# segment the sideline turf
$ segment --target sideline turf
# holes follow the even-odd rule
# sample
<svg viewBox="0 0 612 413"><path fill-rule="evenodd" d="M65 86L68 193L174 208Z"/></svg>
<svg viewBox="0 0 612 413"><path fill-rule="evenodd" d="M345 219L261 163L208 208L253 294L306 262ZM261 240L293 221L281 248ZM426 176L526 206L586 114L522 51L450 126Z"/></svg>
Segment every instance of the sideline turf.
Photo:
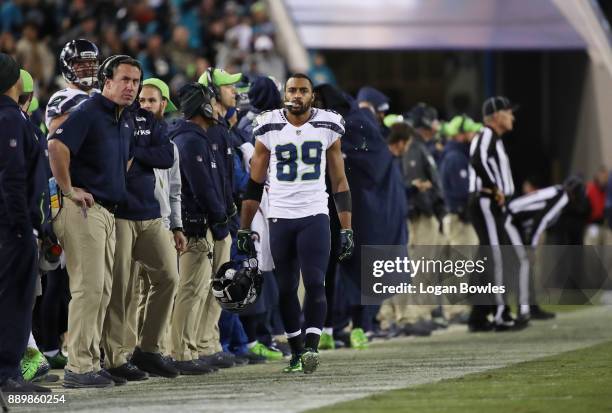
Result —
<svg viewBox="0 0 612 413"><path fill-rule="evenodd" d="M436 412L471 413L480 411L501 413L506 412L519 413L552 412L556 413L571 412L612 412L612 341L582 349L521 363L503 368L468 375L455 379L449 379L429 384L386 392L370 396L366 398L324 407L309 412L398 412L417 412L421 413Z"/></svg>

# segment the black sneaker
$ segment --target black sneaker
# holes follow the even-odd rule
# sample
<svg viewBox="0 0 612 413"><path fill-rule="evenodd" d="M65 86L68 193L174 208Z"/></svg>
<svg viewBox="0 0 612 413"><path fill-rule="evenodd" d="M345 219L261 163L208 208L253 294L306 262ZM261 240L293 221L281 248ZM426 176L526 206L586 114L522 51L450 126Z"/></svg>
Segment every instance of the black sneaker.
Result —
<svg viewBox="0 0 612 413"><path fill-rule="evenodd" d="M174 360L173 365L177 371L179 371L181 375L201 375L214 372L216 369L199 363L194 360L182 361L178 361Z"/></svg>
<svg viewBox="0 0 612 413"><path fill-rule="evenodd" d="M98 371L98 374L104 377L109 379L117 386L125 385L127 383L127 379L123 378L124 377L115 376L111 374L106 370L102 369L103 370Z"/></svg>
<svg viewBox="0 0 612 413"><path fill-rule="evenodd" d="M540 306L536 304L537 305L531 305L530 308L530 318L536 320L546 320L553 319L557 316L556 315L555 313L544 311Z"/></svg>
<svg viewBox="0 0 612 413"><path fill-rule="evenodd" d="M235 355L234 362L235 360L235 366L237 367L244 366L248 365L250 361L248 357L244 356L240 355L242 356Z"/></svg>
<svg viewBox="0 0 612 413"><path fill-rule="evenodd" d="M105 369L112 375L124 378L128 381L142 381L148 379L148 374L140 369L130 362L128 362L118 367Z"/></svg>
<svg viewBox="0 0 612 413"><path fill-rule="evenodd" d="M478 332L489 332L493 330L494 328L493 323L492 323L487 320L482 320L480 321L472 321L468 323L468 331L471 332L477 333Z"/></svg>
<svg viewBox="0 0 612 413"><path fill-rule="evenodd" d="M235 366L235 357L233 354L225 352L218 352L211 355L198 357L208 365L218 368L224 369L225 368L230 368Z"/></svg>
<svg viewBox="0 0 612 413"><path fill-rule="evenodd" d="M75 373L67 369L65 370L63 387L68 388L105 388L114 386L113 380L93 371L85 373Z"/></svg>
<svg viewBox="0 0 612 413"><path fill-rule="evenodd" d="M431 311L431 320L437 329L444 329L448 328L449 322L446 317L445 315L442 307L439 307Z"/></svg>
<svg viewBox="0 0 612 413"><path fill-rule="evenodd" d="M516 330L523 329L529 326L530 316L525 314L521 314L514 320L515 324L514 329Z"/></svg>
<svg viewBox="0 0 612 413"><path fill-rule="evenodd" d="M501 319L495 319L494 325L495 331L500 332L507 331L516 330L516 324L514 319L511 314L508 306L505 307L501 315Z"/></svg>
<svg viewBox="0 0 612 413"><path fill-rule="evenodd" d="M24 381L22 378L10 378L3 382L0 386L0 390L4 393L10 394L11 393L49 393L53 391L48 388L34 384L34 383Z"/></svg>
<svg viewBox="0 0 612 413"><path fill-rule="evenodd" d="M143 352L140 348L136 347L132 357L131 362L142 371L147 372L153 376L159 376L169 378L175 378L179 375L179 371L170 363L165 360L163 356L159 353Z"/></svg>
<svg viewBox="0 0 612 413"><path fill-rule="evenodd" d="M247 360L249 365L250 364L263 364L267 362L267 360L265 356L263 356L249 352L245 352L247 353L241 354L236 356L236 360L238 360L242 358Z"/></svg>
<svg viewBox="0 0 612 413"><path fill-rule="evenodd" d="M40 383L52 383L57 382L61 379L60 378L58 375L54 374L47 374L46 376L36 379L33 380L33 382Z"/></svg>

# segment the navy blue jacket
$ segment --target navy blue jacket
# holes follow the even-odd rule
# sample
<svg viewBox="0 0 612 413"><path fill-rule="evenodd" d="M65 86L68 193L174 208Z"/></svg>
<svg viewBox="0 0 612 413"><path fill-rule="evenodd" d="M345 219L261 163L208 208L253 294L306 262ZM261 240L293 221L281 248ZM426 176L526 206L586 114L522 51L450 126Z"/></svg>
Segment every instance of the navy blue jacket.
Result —
<svg viewBox="0 0 612 413"><path fill-rule="evenodd" d="M155 199L155 179L154 168L165 169L172 167L174 159L174 148L167 135L167 125L165 121L156 119L154 114L139 107L134 113L136 128L133 140L133 162L127 174L127 194L126 203L120 206L115 215L118 218L130 220L149 220L161 217L159 202Z"/></svg>
<svg viewBox="0 0 612 413"><path fill-rule="evenodd" d="M240 142L235 133L230 132L229 124L222 118L218 123L208 129L207 134L209 136L214 155L217 162L217 166L221 174L224 178L223 195L226 205L226 214L231 214L234 210L234 198L233 194L234 182L234 146Z"/></svg>
<svg viewBox="0 0 612 413"><path fill-rule="evenodd" d="M22 112L17 103L7 96L0 95L0 160L0 229L14 231L24 236L33 230L41 231L45 216L43 208L47 183L44 155L41 145L26 115Z"/></svg>
<svg viewBox="0 0 612 413"><path fill-rule="evenodd" d="M453 141L448 141L445 147L440 168L440 172L444 196L447 207L451 213L459 214L461 215L465 213L467 206L469 194L469 145Z"/></svg>
<svg viewBox="0 0 612 413"><path fill-rule="evenodd" d="M197 125L188 121L178 120L171 123L169 131L179 151L182 186L182 207L186 214L198 215L202 214L208 218L209 226L215 239L219 240L223 239L228 235L226 205L224 197L224 177L220 169L212 146L213 144L207 132Z"/></svg>
<svg viewBox="0 0 612 413"><path fill-rule="evenodd" d="M95 200L104 204L120 204L126 201L126 175L127 163L131 156L130 148L136 127L133 113L130 108L126 108L117 116L117 105L98 92L81 104L55 132L49 139L58 139L68 147L71 153L70 173L73 186L83 188L92 194Z"/></svg>
<svg viewBox="0 0 612 413"><path fill-rule="evenodd" d="M339 103L339 107L349 105L350 109L338 110L345 120L345 133L341 139L341 148L344 156L345 170L352 197L352 226L354 230L355 249L351 258L340 263L339 268L346 277L342 277L345 297L349 305L356 305L360 304L361 245L407 245L408 235L405 217L407 208L401 172L386 144L380 125L365 110L360 110L353 99L343 94L344 104ZM340 96L335 96L340 102Z"/></svg>

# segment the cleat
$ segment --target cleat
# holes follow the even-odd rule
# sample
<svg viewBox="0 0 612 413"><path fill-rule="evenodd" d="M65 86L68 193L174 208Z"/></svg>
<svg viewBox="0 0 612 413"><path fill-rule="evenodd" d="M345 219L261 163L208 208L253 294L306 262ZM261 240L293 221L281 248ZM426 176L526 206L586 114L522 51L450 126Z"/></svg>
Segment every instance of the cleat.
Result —
<svg viewBox="0 0 612 413"><path fill-rule="evenodd" d="M35 380L40 380L46 376L50 369L50 365L44 355L37 349L28 347L20 363L21 371L23 377L25 381L31 382Z"/></svg>
<svg viewBox="0 0 612 413"><path fill-rule="evenodd" d="M364 332L362 328L356 328L351 331L350 336L350 347L359 350L363 350L368 348L368 339Z"/></svg>
<svg viewBox="0 0 612 413"><path fill-rule="evenodd" d="M300 358L304 374L312 374L317 368L319 364L319 356L318 352L310 349L306 349L306 351L302 354Z"/></svg>
<svg viewBox="0 0 612 413"><path fill-rule="evenodd" d="M58 351L54 356L48 356L46 357L52 369L64 369L66 365L68 360L66 356L59 350Z"/></svg>
<svg viewBox="0 0 612 413"><path fill-rule="evenodd" d="M258 356L265 357L266 360L273 361L278 361L283 359L283 354L280 350L270 349L262 343L258 342L253 347L249 349L249 352Z"/></svg>
<svg viewBox="0 0 612 413"><path fill-rule="evenodd" d="M291 359L288 366L281 370L285 373L303 372L303 367L301 357L296 355L293 355Z"/></svg>
<svg viewBox="0 0 612 413"><path fill-rule="evenodd" d="M323 332L320 337L319 345L319 349L322 350L333 350L336 348L334 339L332 335Z"/></svg>

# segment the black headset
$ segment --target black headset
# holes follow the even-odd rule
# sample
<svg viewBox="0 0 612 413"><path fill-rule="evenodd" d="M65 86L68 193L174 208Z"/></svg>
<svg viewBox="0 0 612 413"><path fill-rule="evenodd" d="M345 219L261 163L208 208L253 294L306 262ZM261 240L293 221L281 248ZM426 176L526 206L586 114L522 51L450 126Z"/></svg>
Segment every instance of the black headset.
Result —
<svg viewBox="0 0 612 413"><path fill-rule="evenodd" d="M115 69L121 64L128 62L131 64L135 63L140 71L140 76L139 89L137 95L139 95L142 87L143 77L143 72L142 67L139 61L127 55L113 55L104 60L100 66L98 70L98 77L99 87L102 92L105 83L108 78L112 79L114 74Z"/></svg>
<svg viewBox="0 0 612 413"><path fill-rule="evenodd" d="M186 100L181 102L181 109L188 118L193 116L199 114L208 119L215 120L214 116L214 112L212 104L212 98L214 97L214 93L211 88L205 86L199 83L195 83L194 86L197 85L199 93L195 92L190 95Z"/></svg>
<svg viewBox="0 0 612 413"><path fill-rule="evenodd" d="M213 93L216 99L220 99L221 93L220 89L219 88L214 82L214 72L216 68L212 66L205 71L207 81L207 85Z"/></svg>

